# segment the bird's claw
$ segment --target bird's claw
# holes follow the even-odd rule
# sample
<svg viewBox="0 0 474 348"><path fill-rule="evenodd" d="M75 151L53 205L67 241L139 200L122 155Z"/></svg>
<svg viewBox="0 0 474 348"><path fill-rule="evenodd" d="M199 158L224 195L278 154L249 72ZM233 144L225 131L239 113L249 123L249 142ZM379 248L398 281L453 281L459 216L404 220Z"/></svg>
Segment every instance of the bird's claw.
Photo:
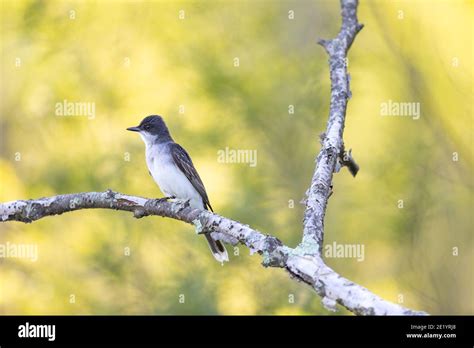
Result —
<svg viewBox="0 0 474 348"><path fill-rule="evenodd" d="M167 201L171 199L175 199L177 197L173 196L165 196L167 197L158 198L154 200L158 203L160 202L164 202Z"/></svg>

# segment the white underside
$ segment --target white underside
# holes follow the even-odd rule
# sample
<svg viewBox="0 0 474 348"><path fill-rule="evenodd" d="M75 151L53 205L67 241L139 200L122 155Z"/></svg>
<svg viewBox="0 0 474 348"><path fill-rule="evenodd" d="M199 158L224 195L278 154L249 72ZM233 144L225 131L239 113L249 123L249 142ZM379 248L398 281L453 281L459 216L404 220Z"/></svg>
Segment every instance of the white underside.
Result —
<svg viewBox="0 0 474 348"><path fill-rule="evenodd" d="M146 159L148 168L153 178L165 196L173 196L181 200L190 200L190 206L194 208L204 209L202 198L198 192L180 169L175 165L171 155L165 152L164 148L160 148L160 145L154 145L152 146L147 146Z"/></svg>
<svg viewBox="0 0 474 348"><path fill-rule="evenodd" d="M146 145L146 160L148 168L153 178L165 196L169 197L173 196L181 200L188 200L191 207L200 209L204 209L203 201L201 196L184 174L174 163L173 159L167 148L167 144L154 144L149 135L140 133ZM229 260L227 250L221 253L212 253L216 260L222 263Z"/></svg>

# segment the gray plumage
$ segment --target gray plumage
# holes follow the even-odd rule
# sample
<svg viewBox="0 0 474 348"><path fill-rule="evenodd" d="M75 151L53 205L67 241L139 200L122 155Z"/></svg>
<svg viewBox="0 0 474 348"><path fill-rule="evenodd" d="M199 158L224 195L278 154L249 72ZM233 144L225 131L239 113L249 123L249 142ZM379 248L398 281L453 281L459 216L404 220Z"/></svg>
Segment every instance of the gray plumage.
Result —
<svg viewBox="0 0 474 348"><path fill-rule="evenodd" d="M148 168L151 175L162 191L168 197L173 197L184 200L189 200L190 206L199 209L209 209L213 211L203 183L193 164L189 155L183 147L173 141L166 125L160 116L153 115L147 117L141 122L139 126L127 128L127 130L139 132L146 146L145 154ZM205 234L206 239L215 258L220 262L228 261L228 254L222 242L214 240L209 234Z"/></svg>

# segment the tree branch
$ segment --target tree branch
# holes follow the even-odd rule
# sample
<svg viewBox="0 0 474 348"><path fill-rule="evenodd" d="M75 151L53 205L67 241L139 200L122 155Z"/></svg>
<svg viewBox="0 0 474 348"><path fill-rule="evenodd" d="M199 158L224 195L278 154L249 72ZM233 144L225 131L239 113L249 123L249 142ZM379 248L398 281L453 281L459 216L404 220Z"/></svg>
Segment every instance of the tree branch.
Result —
<svg viewBox="0 0 474 348"><path fill-rule="evenodd" d="M310 187L307 193L306 206L303 223L304 227L302 244L313 255L321 255L324 237L324 219L328 200L332 190L332 178L339 160L340 166L345 160L341 158L344 154L343 134L347 103L351 95L349 84L349 76L347 72L346 54L358 32L362 29L363 25L358 23L356 11L358 0L341 0L342 25L339 33L336 38L329 40L320 40L319 42L326 50L329 56L331 88L331 97L329 117L326 131L321 137L322 147L316 161L316 167ZM358 166L353 162L357 169L353 175L357 174Z"/></svg>
<svg viewBox="0 0 474 348"><path fill-rule="evenodd" d="M345 153L342 139L347 103L350 96L349 81L346 66L346 54L362 25L358 23L356 13L358 0L341 0L342 25L338 36L331 40L321 40L320 44L324 47L329 55L331 86L331 103L327 129L322 140L322 147L316 161L317 165L307 196L304 220L303 242L296 248L292 249L273 236L264 234L241 223L210 212L191 208L187 202L173 202L126 195L114 191L77 193L56 196L34 200L23 200L4 203L0 203L0 217L2 222L11 221L32 222L41 218L81 209L99 208L120 210L132 212L136 218L152 215L167 217L193 224L198 233L212 233L212 237L234 245L240 243L246 246L253 252L259 253L263 259L262 264L266 267L277 267L286 269L292 278L310 285L322 299L325 307L334 311L338 303L357 315L423 315L427 313L412 310L384 300L363 287L340 276L324 263L321 252L323 244L324 230L324 217L328 199L331 192L333 172L337 169L336 164L351 166L350 170L355 175L358 169L349 152L349 157L341 158Z"/></svg>
<svg viewBox="0 0 474 348"><path fill-rule="evenodd" d="M338 303L355 313L365 315L369 314L378 315L384 314L417 315L425 313L410 310L386 301L371 293L366 289L340 276L327 266L320 257L306 255L305 250L300 248L293 249L286 246L278 239L270 235L266 235L243 224L207 211L191 208L187 202L171 202L126 195L109 190L105 192L91 192L67 194L33 200L23 200L8 202L0 204L0 217L2 221L17 221L29 223L47 216L51 216L82 209L91 209L96 208L120 210L131 212L138 218L151 215L167 217L186 222L194 225L198 233L212 233L214 237L234 245L240 243L248 247L252 252L256 252L264 257L262 264L266 267L277 267L286 269L292 277L309 285L322 297L325 306L332 309Z"/></svg>

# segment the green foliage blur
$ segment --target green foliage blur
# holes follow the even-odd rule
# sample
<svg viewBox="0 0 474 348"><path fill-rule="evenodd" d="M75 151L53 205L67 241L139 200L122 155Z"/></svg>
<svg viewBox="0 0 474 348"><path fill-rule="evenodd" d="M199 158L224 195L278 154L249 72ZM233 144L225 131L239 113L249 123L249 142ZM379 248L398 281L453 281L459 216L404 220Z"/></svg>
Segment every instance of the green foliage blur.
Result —
<svg viewBox="0 0 474 348"><path fill-rule="evenodd" d="M318 135L325 130L329 108L330 90L327 56L316 40L335 36L340 24L338 1L185 1L131 2L23 1L1 0L1 97L0 202L74 192L113 190L146 197L163 196L148 174L144 157L144 145L138 135L124 130L151 114L163 115L176 141L187 149L203 179L216 212L273 235L294 248L302 238L303 199L310 182L319 148ZM474 314L472 211L473 166L472 145L472 39L473 1L365 1L359 5L359 21L365 24L348 54L352 96L348 108L344 140L362 169L354 180L346 169L335 175L326 221L326 244L363 244L366 255L361 262L354 258L326 258L329 265L342 275L362 285L386 299L435 314ZM258 255L251 256L245 247L228 247L230 262L222 266L214 260L202 236L195 235L193 227L170 219L151 217L135 220L130 213L105 210L83 210L30 223L0 223L0 243L35 243L38 247L38 260L0 258L0 314L345 314L343 307L336 313L327 312L312 289L291 279L282 269L264 269ZM381 116L381 104L389 101L420 103L421 118ZM257 149L258 165L217 162L217 151L225 149ZM56 104L65 101L95 103L95 117L57 115Z"/></svg>

